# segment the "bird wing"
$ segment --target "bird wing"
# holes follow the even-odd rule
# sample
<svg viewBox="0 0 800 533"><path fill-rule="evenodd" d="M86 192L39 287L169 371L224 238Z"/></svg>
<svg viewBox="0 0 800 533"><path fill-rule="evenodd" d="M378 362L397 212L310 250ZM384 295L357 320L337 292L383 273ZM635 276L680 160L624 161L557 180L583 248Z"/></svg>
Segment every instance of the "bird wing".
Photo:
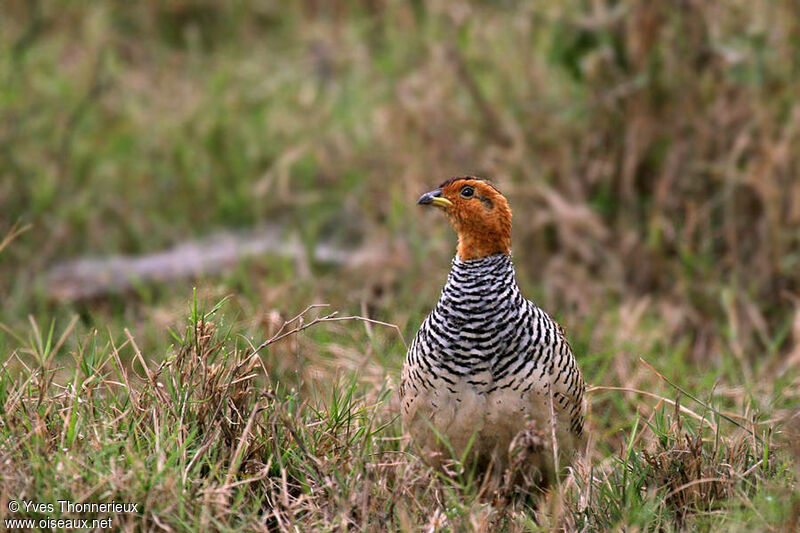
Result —
<svg viewBox="0 0 800 533"><path fill-rule="evenodd" d="M564 328L554 320L550 319L554 326L556 331L553 355L556 359L552 372L554 399L563 410L570 414L570 430L578 436L582 434L586 407L584 402L585 384Z"/></svg>

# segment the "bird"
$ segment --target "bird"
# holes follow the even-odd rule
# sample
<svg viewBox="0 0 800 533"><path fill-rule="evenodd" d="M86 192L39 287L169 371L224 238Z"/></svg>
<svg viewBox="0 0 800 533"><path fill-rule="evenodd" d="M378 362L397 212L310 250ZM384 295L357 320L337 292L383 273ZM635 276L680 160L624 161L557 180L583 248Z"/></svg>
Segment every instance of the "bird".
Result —
<svg viewBox="0 0 800 533"><path fill-rule="evenodd" d="M561 459L572 459L584 441L585 384L564 329L544 311L521 295L511 257L511 210L507 200L491 181L472 176L457 176L447 179L435 189L422 195L416 203L441 209L458 236L456 255L437 304L423 322L408 349L402 371L400 388L402 419L414 443L427 462L441 467L454 460L468 461L499 473L514 465L525 466L538 483L545 485L552 479Z"/></svg>

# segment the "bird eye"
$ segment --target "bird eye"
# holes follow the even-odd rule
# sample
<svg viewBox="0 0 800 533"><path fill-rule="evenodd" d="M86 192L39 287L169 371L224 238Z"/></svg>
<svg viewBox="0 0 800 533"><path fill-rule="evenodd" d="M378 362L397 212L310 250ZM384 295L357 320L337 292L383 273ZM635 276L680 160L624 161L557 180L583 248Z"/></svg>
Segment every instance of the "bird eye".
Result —
<svg viewBox="0 0 800 533"><path fill-rule="evenodd" d="M471 198L474 196L475 192L473 187L469 186L466 186L461 189L460 193L462 197L467 198Z"/></svg>

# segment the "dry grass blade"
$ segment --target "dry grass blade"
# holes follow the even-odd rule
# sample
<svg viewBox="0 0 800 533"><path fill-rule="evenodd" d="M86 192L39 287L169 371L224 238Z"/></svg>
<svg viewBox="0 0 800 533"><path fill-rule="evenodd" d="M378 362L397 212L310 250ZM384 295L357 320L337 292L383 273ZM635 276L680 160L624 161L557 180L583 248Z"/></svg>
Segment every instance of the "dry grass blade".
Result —
<svg viewBox="0 0 800 533"><path fill-rule="evenodd" d="M718 477L713 477L711 478L705 478L693 480L682 485L673 490L666 495L662 499L662 503L666 502L669 499L681 492L691 487L705 483L729 483L733 482L729 479Z"/></svg>
<svg viewBox="0 0 800 533"><path fill-rule="evenodd" d="M370 324L380 325L392 328L397 332L398 337L406 349L409 348L402 334L402 331L398 325L391 323L368 318L366 317L356 315L341 317L334 316L334 314L324 318L321 322L351 321L353 320L360 321Z"/></svg>
<svg viewBox="0 0 800 533"><path fill-rule="evenodd" d="M220 429L215 429L205 440L205 441L199 448L187 465L184 471L183 479L185 484L189 474L197 461L201 460L210 447L216 442L220 434Z"/></svg>
<svg viewBox="0 0 800 533"><path fill-rule="evenodd" d="M256 401L247 420L246 425L240 437L225 479L225 485L229 485L234 476L239 469L244 451L247 445L256 415L261 408L260 403Z"/></svg>
<svg viewBox="0 0 800 533"><path fill-rule="evenodd" d="M649 369L662 380L680 392L705 408L750 434L754 438L760 443L763 443L762 439L751 430L738 422L731 417L723 413L717 409L696 397L664 376L656 370L645 360L641 357L639 357L640 362L644 364Z"/></svg>
<svg viewBox="0 0 800 533"><path fill-rule="evenodd" d="M659 400L659 402L664 402L679 408L681 412L690 416L703 423L706 423L712 431L716 432L718 427L707 418L702 416L670 399L651 392L627 387L592 386L587 388L585 392L590 393L598 391L614 391L629 392L651 397Z"/></svg>
<svg viewBox="0 0 800 533"><path fill-rule="evenodd" d="M150 370L141 352L128 328L125 328L124 331L134 350L136 356L143 368L147 378L147 382L152 386L153 393L159 396L163 396L163 395L158 383L155 378L155 374Z"/></svg>
<svg viewBox="0 0 800 533"><path fill-rule="evenodd" d="M22 227L19 227L19 221L11 227L5 236L0 243L0 253L14 240L22 234L31 229L32 225L30 224L26 225Z"/></svg>
<svg viewBox="0 0 800 533"><path fill-rule="evenodd" d="M404 346L408 347L402 335L402 332L398 325L380 321L360 316L354 316L338 317L338 312L336 311L321 317L316 317L308 323L303 323L302 319L304 315L313 309L326 307L330 304L314 304L309 306L293 318L284 322L275 334L257 347L253 349L253 353L259 353L262 349L287 337L293 335L320 323L328 322L347 321L361 321L373 324L385 326L395 329ZM301 320L301 324L285 332L287 326Z"/></svg>

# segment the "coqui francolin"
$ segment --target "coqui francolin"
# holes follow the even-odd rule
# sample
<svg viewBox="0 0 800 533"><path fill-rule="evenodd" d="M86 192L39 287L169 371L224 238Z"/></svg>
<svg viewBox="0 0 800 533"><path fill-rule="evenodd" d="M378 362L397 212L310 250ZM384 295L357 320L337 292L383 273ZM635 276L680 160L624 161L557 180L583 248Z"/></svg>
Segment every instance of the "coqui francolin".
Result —
<svg viewBox="0 0 800 533"><path fill-rule="evenodd" d="M418 204L440 208L458 235L457 253L438 303L421 326L407 352L401 380L402 416L406 427L427 462L443 467L450 459L467 458L499 473L511 464L519 464L514 455L521 436L527 437L524 464L539 484L546 484L553 474L553 433L563 461L573 456L582 440L585 409L584 382L563 329L542 310L520 294L511 257L511 210L505 197L490 182L474 177L454 177L420 198Z"/></svg>

